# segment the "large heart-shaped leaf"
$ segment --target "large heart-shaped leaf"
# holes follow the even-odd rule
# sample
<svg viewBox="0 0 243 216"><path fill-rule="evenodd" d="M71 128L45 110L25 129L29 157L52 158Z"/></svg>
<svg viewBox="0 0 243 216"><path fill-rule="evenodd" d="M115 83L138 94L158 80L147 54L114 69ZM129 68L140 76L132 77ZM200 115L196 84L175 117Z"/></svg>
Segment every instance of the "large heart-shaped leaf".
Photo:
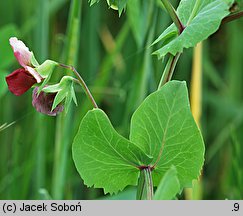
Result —
<svg viewBox="0 0 243 216"><path fill-rule="evenodd" d="M160 181L163 176L172 166L176 166L177 174L181 187L190 186L192 180L198 178L203 163L204 153L204 144L200 132L195 123L190 110L187 90L185 82L171 81L163 86L160 90L149 95L135 112L132 118L131 125L130 141L119 135L114 129L105 113L99 109L94 109L88 112L81 122L80 127L73 144L73 158L78 171L83 179L86 185L104 189L104 192L115 193L122 189L128 185L136 185L139 176L139 172L142 167L150 166L152 170L153 181L155 186L158 186Z"/></svg>
<svg viewBox="0 0 243 216"><path fill-rule="evenodd" d="M234 0L209 0L201 1L201 3L198 7L194 9L197 0L182 0L179 5L177 11L178 15L182 22L186 27L182 33L177 37L165 44L163 43L161 48L154 52L160 59L168 53L175 55L179 52L182 52L184 48L194 47L197 43L206 39L218 29L221 23L222 19L230 13L229 8L233 1ZM170 35L175 33L176 29L175 25L172 24L159 36L153 44L162 41Z"/></svg>
<svg viewBox="0 0 243 216"><path fill-rule="evenodd" d="M153 181L155 186L157 186L165 172L173 165L176 166L178 178L182 187L191 185L192 179L198 178L204 159L204 144L199 130L192 116L190 109L186 85L186 82L172 81L163 86L159 91L155 92L148 96L136 111L132 117L131 126L130 140L138 145L149 155L154 156L151 165L154 168L153 173Z"/></svg>
<svg viewBox="0 0 243 216"><path fill-rule="evenodd" d="M114 129L105 113L99 109L94 109L87 113L81 122L79 130L74 140L73 147L73 158L77 169L83 179L85 184L89 186L93 186L97 188L104 188L105 193L116 193L120 190L122 190L128 185L136 185L139 174L139 170L138 166L142 164L147 165L151 162L151 158L149 157L137 146L118 134Z"/></svg>

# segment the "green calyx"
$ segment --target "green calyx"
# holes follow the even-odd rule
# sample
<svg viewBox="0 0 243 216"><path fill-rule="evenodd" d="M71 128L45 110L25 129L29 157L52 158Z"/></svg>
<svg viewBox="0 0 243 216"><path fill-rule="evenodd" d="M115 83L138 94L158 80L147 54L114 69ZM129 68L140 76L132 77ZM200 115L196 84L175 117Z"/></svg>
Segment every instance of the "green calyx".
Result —
<svg viewBox="0 0 243 216"><path fill-rule="evenodd" d="M44 80L38 90L38 93L40 93L45 86L46 86L50 79L55 68L58 64L57 62L50 60L46 60L46 61L37 67L35 68L38 73L44 78Z"/></svg>
<svg viewBox="0 0 243 216"><path fill-rule="evenodd" d="M64 76L58 84L46 86L41 90L47 93L56 93L56 95L52 106L52 110L54 110L57 106L59 104L64 101L65 111L65 113L67 113L70 106L72 99L77 106L77 101L73 85L74 79L73 77L69 76Z"/></svg>
<svg viewBox="0 0 243 216"><path fill-rule="evenodd" d="M49 77L52 73L54 69L58 64L57 62L50 60L46 60L45 62L40 65L39 64L36 68L36 71L44 78L45 78Z"/></svg>
<svg viewBox="0 0 243 216"><path fill-rule="evenodd" d="M36 59L33 53L34 52L30 52L32 53L31 59L31 63L34 67L38 67L39 65L39 64Z"/></svg>

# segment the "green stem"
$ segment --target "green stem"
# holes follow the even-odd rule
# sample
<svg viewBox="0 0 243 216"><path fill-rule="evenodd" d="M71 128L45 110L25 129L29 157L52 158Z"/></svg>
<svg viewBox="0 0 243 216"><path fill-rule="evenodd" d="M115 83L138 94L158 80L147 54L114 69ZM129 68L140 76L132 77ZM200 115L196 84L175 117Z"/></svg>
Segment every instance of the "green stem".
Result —
<svg viewBox="0 0 243 216"><path fill-rule="evenodd" d="M191 21L195 16L198 11L199 7L201 4L201 0L197 0L193 8L193 10L188 20L187 24L188 26Z"/></svg>
<svg viewBox="0 0 243 216"><path fill-rule="evenodd" d="M181 34L185 27L184 26L178 16L174 8L168 0L161 0L166 10L170 16L177 28L178 28L179 34Z"/></svg>
<svg viewBox="0 0 243 216"><path fill-rule="evenodd" d="M221 24L223 24L233 21L242 17L243 17L243 11L240 11L229 15L222 20Z"/></svg>
<svg viewBox="0 0 243 216"><path fill-rule="evenodd" d="M64 64L59 63L59 66L70 70L73 71L77 78L79 82L79 83L82 87L88 97L95 108L99 108L98 107L90 91L85 82L81 76L73 66L69 66Z"/></svg>
<svg viewBox="0 0 243 216"><path fill-rule="evenodd" d="M177 53L175 56L171 55L170 54L169 59L167 63L161 78L158 88L159 89L166 83L171 80L176 64L181 54L182 53Z"/></svg>
<svg viewBox="0 0 243 216"><path fill-rule="evenodd" d="M153 196L153 188L152 173L151 167L148 166L140 170L140 175L138 184L137 199L138 200L152 200Z"/></svg>

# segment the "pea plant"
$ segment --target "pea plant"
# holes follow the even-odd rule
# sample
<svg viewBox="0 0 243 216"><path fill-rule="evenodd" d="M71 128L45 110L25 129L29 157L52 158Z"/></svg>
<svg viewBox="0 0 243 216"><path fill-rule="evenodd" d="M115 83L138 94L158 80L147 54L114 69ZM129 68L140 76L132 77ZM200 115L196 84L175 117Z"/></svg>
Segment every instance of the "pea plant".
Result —
<svg viewBox="0 0 243 216"><path fill-rule="evenodd" d="M156 91L147 96L133 114L131 119L129 140L122 136L114 129L106 113L98 107L95 100L81 76L74 67L51 60L47 60L40 65L34 55L24 43L15 37L10 38L10 44L21 67L6 77L9 90L17 96L21 95L34 86L32 103L38 112L49 115L54 116L63 111L67 112L71 102L78 103L75 94L74 85L79 84L83 89L93 105L93 109L87 112L81 121L78 131L73 141L72 150L73 159L77 170L87 186L103 189L105 193L117 193L130 185L137 186L137 199L174 199L186 187L191 187L193 179L199 179L204 161L205 148L201 133L191 113L187 87L186 82L182 81L171 80L178 60L185 49L193 47L217 31L222 23L238 18L242 13L232 13L232 8L237 2L233 0L181 0L176 10L168 0L156 1L171 16L172 22L150 46L160 43L160 48L153 53L161 60L166 56L167 61ZM55 67L61 67L73 72L75 76L63 76L58 84L49 83ZM128 0L106 0L109 7L118 11L120 16L125 11ZM98 0L90 0L91 5L100 1ZM153 188L157 188L155 194ZM129 0L135 2L139 0Z"/></svg>

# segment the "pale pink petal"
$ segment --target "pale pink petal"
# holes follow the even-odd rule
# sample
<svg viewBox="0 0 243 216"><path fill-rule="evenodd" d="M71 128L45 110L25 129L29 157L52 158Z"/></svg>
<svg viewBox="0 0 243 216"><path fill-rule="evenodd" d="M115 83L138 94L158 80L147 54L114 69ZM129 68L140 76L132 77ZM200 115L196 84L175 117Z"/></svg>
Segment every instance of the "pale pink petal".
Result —
<svg viewBox="0 0 243 216"><path fill-rule="evenodd" d="M24 68L36 79L37 83L40 83L43 79L40 75L34 68L27 66Z"/></svg>
<svg viewBox="0 0 243 216"><path fill-rule="evenodd" d="M20 40L19 40L15 37L11 37L9 40L11 46L14 52L14 54L20 65L24 67L29 66L27 65L31 66L31 60L33 53L29 51L29 48Z"/></svg>

